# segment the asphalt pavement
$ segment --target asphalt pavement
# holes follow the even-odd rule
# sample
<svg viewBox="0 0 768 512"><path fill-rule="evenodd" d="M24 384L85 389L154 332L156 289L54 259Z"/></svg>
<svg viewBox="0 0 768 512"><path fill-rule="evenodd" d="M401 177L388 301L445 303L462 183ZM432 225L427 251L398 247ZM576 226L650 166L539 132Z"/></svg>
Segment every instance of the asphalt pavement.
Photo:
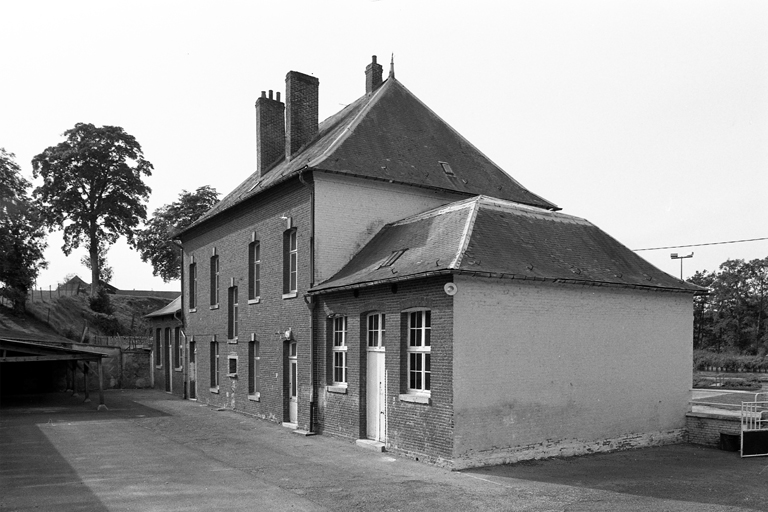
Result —
<svg viewBox="0 0 768 512"><path fill-rule="evenodd" d="M377 453L359 448L352 441L325 435L303 437L275 424L226 410L220 410L153 390L117 390L104 393L109 411L96 411L96 405L64 393L21 397L12 401L4 397L0 409L0 510L133 511L214 510L218 511L389 510L632 511L683 511L768 510L768 458L741 459L738 454L685 444L571 458L537 461L454 472L387 453Z"/></svg>

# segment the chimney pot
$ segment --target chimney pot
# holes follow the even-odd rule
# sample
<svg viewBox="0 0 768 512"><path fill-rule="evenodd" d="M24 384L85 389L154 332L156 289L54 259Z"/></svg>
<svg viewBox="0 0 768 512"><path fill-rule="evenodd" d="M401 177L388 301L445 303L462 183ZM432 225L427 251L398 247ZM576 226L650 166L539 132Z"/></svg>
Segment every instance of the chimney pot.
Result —
<svg viewBox="0 0 768 512"><path fill-rule="evenodd" d="M266 97L266 91L261 91L261 97L264 98Z"/></svg>
<svg viewBox="0 0 768 512"><path fill-rule="evenodd" d="M377 63L377 59L374 54L372 57L372 62L367 66L365 71L366 79L366 94L369 94L376 90L382 83L382 78L383 70L382 66Z"/></svg>
<svg viewBox="0 0 768 512"><path fill-rule="evenodd" d="M273 99L273 90L269 90L269 99Z"/></svg>
<svg viewBox="0 0 768 512"><path fill-rule="evenodd" d="M278 90L278 92L276 92L276 101L280 102L281 100L281 94Z"/></svg>

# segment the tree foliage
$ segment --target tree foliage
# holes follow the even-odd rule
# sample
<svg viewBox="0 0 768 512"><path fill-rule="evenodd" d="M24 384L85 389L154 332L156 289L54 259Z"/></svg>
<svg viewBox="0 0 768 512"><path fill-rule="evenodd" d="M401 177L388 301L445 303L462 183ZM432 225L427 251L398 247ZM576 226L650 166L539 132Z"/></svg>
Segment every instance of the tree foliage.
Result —
<svg viewBox="0 0 768 512"><path fill-rule="evenodd" d="M63 230L64 242L63 252L68 255L82 244L87 247L91 264L91 294L96 295L99 281L99 250L108 248L121 236L125 236L130 244L134 246L134 230L146 216L146 202L151 191L143 181L143 176L150 176L153 166L144 157L140 144L120 127L106 126L98 128L91 124L79 123L63 134L66 140L45 150L33 159L34 177L43 179L43 184L33 192L46 222Z"/></svg>
<svg viewBox="0 0 768 512"><path fill-rule="evenodd" d="M712 349L719 352L727 350L754 355L765 355L768 349L768 257L749 261L739 259L729 260L721 264L718 270L713 272L696 272L688 281L710 289L711 295L696 297L694 307L694 348Z"/></svg>
<svg viewBox="0 0 768 512"><path fill-rule="evenodd" d="M47 244L45 240L46 234L41 216L29 199L27 190L30 186L29 182L21 176L19 167L15 160L15 155L0 147L0 296L5 297L13 303L14 309L23 310L28 292L34 284L40 269L46 267L46 263L43 259L43 252Z"/></svg>
<svg viewBox="0 0 768 512"><path fill-rule="evenodd" d="M144 229L138 232L136 245L143 261L152 263L153 269L153 275L162 277L166 282L180 278L181 268L181 261L179 249L171 240L173 234L179 230L187 227L199 218L218 202L219 193L213 188L206 185L199 188L193 192L182 190L177 200L156 210Z"/></svg>

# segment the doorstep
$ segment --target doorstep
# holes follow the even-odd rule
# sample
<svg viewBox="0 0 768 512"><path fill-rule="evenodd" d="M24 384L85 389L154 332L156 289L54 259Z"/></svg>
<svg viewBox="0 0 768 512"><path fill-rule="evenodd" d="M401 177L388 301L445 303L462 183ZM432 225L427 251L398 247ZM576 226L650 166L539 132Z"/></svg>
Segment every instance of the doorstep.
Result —
<svg viewBox="0 0 768 512"><path fill-rule="evenodd" d="M359 447L370 450L378 452L386 452L385 444L380 442L369 439L357 439L355 444Z"/></svg>

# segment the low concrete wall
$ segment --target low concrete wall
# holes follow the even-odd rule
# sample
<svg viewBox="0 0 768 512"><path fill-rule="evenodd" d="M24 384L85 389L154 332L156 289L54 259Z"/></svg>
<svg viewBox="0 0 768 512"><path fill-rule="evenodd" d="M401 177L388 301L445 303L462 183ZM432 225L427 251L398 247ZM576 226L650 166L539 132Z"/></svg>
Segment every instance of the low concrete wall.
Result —
<svg viewBox="0 0 768 512"><path fill-rule="evenodd" d="M741 429L740 419L737 417L707 413L699 413L691 412L686 415L686 421L687 439L688 443L720 448L720 433L736 435L741 435Z"/></svg>

